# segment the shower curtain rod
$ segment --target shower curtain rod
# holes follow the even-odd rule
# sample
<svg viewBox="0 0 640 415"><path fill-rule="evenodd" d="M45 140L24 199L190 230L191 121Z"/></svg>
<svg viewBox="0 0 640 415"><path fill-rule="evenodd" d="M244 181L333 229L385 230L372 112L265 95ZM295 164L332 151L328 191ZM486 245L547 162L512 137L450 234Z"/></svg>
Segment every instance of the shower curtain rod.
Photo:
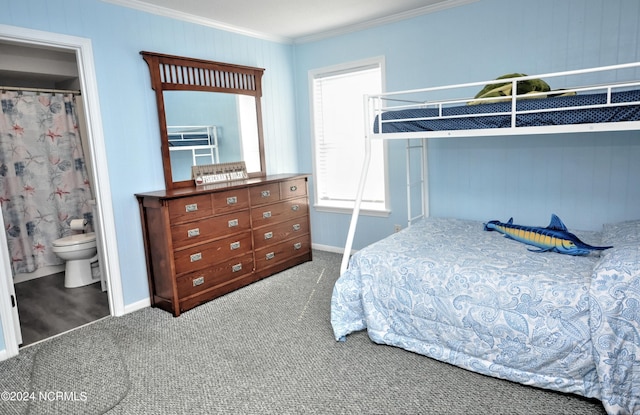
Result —
<svg viewBox="0 0 640 415"><path fill-rule="evenodd" d="M48 93L61 93L78 95L82 94L80 90L65 90L57 89L35 88L20 87L6 86L0 86L0 90L5 91L3 90L16 91L41 92Z"/></svg>

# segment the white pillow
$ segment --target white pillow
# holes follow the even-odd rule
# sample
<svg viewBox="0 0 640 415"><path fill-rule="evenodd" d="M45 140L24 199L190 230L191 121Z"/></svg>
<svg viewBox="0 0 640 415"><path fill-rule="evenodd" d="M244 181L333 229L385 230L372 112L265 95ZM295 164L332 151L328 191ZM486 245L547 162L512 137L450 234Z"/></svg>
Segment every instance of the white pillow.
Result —
<svg viewBox="0 0 640 415"><path fill-rule="evenodd" d="M615 247L619 247L625 245L640 246L640 220L632 220L610 224L606 224L603 226L602 245L612 245Z"/></svg>

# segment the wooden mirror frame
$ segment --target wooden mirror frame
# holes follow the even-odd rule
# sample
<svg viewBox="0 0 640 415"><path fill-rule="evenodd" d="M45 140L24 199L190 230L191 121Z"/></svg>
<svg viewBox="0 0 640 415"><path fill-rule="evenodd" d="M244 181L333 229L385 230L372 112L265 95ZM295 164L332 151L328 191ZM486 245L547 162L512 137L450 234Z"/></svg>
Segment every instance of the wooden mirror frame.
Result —
<svg viewBox="0 0 640 415"><path fill-rule="evenodd" d="M141 54L149 67L152 88L155 92L160 130L162 156L166 190L196 186L193 180L179 181L173 181L163 92L174 90L216 92L249 95L255 98L257 121L258 140L260 159L260 171L249 173L249 177L262 177L266 175L261 107L261 98L262 94L261 81L265 69L205 60L142 51Z"/></svg>

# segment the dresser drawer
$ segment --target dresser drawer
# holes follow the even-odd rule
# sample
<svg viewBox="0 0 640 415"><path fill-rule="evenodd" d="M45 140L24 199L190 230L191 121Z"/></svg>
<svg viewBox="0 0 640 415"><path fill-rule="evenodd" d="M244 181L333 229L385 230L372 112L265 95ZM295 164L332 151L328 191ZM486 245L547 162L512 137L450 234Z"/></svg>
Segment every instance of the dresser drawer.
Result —
<svg viewBox="0 0 640 415"><path fill-rule="evenodd" d="M258 249L275 244L290 238L309 233L308 219L306 215L298 218L275 224L266 226L254 231L254 249Z"/></svg>
<svg viewBox="0 0 640 415"><path fill-rule="evenodd" d="M251 232L246 232L188 248L175 252L174 257L175 261L175 270L176 274L180 274L196 270L205 268L224 261L231 257L240 255L252 251L252 243Z"/></svg>
<svg viewBox="0 0 640 415"><path fill-rule="evenodd" d="M306 197L304 198L294 199L275 204L262 206L258 208L253 208L251 212L252 222L254 228L272 224L295 218L299 218L308 214L308 206Z"/></svg>
<svg viewBox="0 0 640 415"><path fill-rule="evenodd" d="M306 253L310 251L310 239L308 234L275 245L256 250L255 265L257 270L263 269L302 254Z"/></svg>
<svg viewBox="0 0 640 415"><path fill-rule="evenodd" d="M280 195L281 199L286 199L299 197L306 196L307 192L306 179L302 178L300 179L291 180L285 181L280 183Z"/></svg>
<svg viewBox="0 0 640 415"><path fill-rule="evenodd" d="M210 194L201 195L169 200L168 205L169 216L172 223L188 221L212 215L212 198Z"/></svg>
<svg viewBox="0 0 640 415"><path fill-rule="evenodd" d="M203 220L196 221L173 226L171 229L173 245L174 249L179 249L191 245L203 243L203 242L251 229L250 216L248 209L241 211L214 217L210 217Z"/></svg>
<svg viewBox="0 0 640 415"><path fill-rule="evenodd" d="M177 279L178 297L183 298L198 293L253 271L253 254L249 253L209 267L205 269L184 275Z"/></svg>
<svg viewBox="0 0 640 415"><path fill-rule="evenodd" d="M247 209L249 206L249 194L247 188L243 189L238 189L216 193L213 194L213 208L214 214L218 214L235 211L242 209Z"/></svg>
<svg viewBox="0 0 640 415"><path fill-rule="evenodd" d="M263 185L250 188L251 206L257 206L276 202L280 200L280 183L271 183Z"/></svg>

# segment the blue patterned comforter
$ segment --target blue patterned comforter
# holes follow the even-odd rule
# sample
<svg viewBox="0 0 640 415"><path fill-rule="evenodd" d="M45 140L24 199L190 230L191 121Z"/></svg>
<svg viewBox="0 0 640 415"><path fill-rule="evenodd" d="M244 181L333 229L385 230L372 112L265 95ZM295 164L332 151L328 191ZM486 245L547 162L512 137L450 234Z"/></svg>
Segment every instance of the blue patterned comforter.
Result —
<svg viewBox="0 0 640 415"><path fill-rule="evenodd" d="M331 321L336 339L343 341L349 333L365 329L374 342L396 346L480 373L521 383L601 399L609 413L632 413L640 408L640 329L640 269L640 230L640 220L637 227L638 242L623 250L613 249L601 256L576 257L551 253L531 253L525 245L484 230L481 222L453 219L436 219L430 218L359 251L351 258L348 269L336 282L331 303ZM599 233L574 233L587 243L609 242Z"/></svg>

